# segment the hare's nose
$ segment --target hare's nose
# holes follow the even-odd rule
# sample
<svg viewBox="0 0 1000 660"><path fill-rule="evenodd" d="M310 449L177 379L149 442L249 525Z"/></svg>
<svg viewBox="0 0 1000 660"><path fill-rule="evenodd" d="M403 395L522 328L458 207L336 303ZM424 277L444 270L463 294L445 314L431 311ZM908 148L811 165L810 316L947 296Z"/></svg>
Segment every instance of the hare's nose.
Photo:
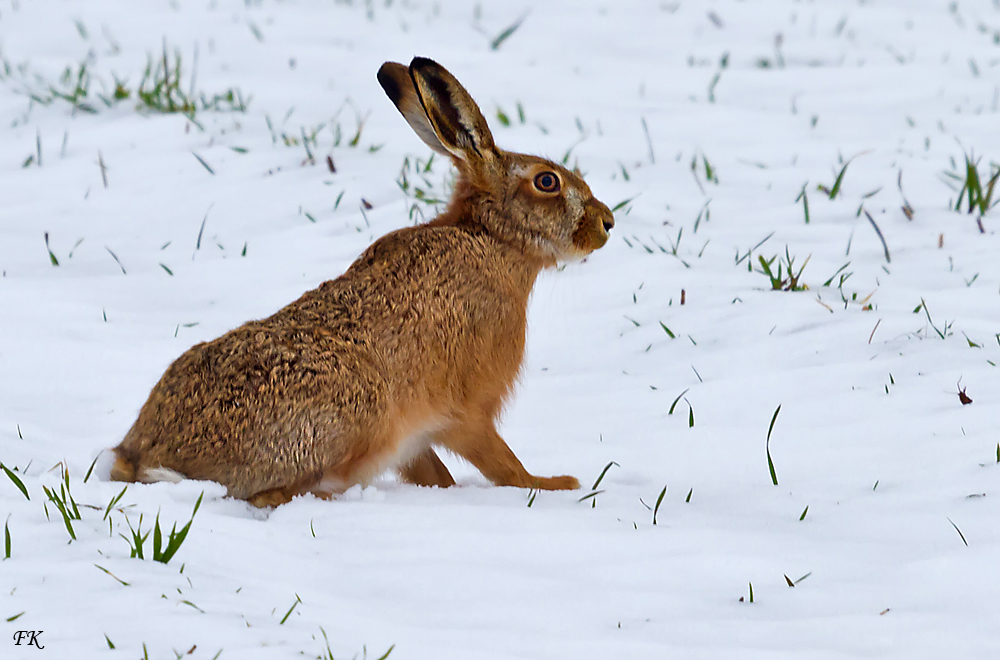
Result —
<svg viewBox="0 0 1000 660"><path fill-rule="evenodd" d="M608 232L614 227L614 221L612 216L603 220L602 223L605 231Z"/></svg>

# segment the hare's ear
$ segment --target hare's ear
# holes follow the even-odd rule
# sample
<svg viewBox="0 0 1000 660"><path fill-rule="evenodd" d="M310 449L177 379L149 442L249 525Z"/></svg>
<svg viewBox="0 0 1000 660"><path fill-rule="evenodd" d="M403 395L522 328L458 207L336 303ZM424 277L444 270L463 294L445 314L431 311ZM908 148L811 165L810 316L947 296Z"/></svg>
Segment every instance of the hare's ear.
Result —
<svg viewBox="0 0 1000 660"><path fill-rule="evenodd" d="M426 117L441 144L451 155L469 164L495 159L496 149L491 132L478 106L461 84L444 68L430 59L416 57L410 62L409 73Z"/></svg>
<svg viewBox="0 0 1000 660"><path fill-rule="evenodd" d="M417 135L433 150L443 155L450 155L449 151L443 146L426 115L406 66L393 62L385 62L379 70L377 75L378 81L388 96Z"/></svg>

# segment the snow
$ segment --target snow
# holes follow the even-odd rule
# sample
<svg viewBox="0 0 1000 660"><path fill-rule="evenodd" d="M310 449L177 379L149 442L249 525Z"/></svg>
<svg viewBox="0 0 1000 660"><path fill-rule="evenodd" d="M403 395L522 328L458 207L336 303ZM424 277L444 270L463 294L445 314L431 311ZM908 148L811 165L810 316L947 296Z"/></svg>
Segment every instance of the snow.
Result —
<svg viewBox="0 0 1000 660"><path fill-rule="evenodd" d="M11 638L17 630L39 630L48 657L259 658L328 657L389 658L1000 658L999 504L1000 316L999 207L981 217L958 212L944 171L964 172L964 153L981 157L980 174L1000 158L1000 6L996 1L548 2L543 3L254 1L146 2L3 0L0 9L0 199L0 460L24 481L30 500L0 473L0 509L11 538L11 558L0 563L5 659L43 656ZM118 443L161 372L186 348L276 309L341 271L377 236L407 224L414 201L395 184L403 162L430 155L385 97L374 76L382 61L432 56L454 72L480 103L501 146L577 163L598 197L618 210L610 244L581 263L544 275L533 294L524 378L500 431L535 474L574 474L585 484L581 492L537 493L491 486L471 468L445 456L460 486L424 490L385 478L326 503L307 496L269 512L252 509L212 483L132 485L104 519L122 484L107 482L108 448ZM181 51L185 91L197 50L196 88L210 96L237 88L250 102L245 113L199 111L195 119L137 111L135 94L149 55L160 58L164 43ZM184 525L204 491L190 534L170 564L129 558L128 523ZM95 114L30 100L87 61ZM773 292L756 259L785 255L786 247L809 290ZM81 513L73 542L43 487L59 488L62 463ZM428 196L444 196L449 170L435 158ZM133 97L105 107L117 77ZM321 124L310 164L300 137ZM821 193L849 161L837 199ZM768 444L779 485L772 485L765 452L769 425L780 404ZM522 16L524 22L494 51L489 42ZM611 460L595 496L579 502ZM810 222L797 195L806 187ZM705 180L706 158L719 182Z"/></svg>

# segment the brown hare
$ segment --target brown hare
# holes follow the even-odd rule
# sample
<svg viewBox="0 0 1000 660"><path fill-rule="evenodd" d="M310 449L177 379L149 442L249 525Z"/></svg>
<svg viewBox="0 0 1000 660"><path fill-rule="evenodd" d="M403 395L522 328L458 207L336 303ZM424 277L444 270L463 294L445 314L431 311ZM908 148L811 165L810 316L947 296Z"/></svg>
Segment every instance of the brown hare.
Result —
<svg viewBox="0 0 1000 660"><path fill-rule="evenodd" d="M579 488L574 476L541 477L530 475L496 431L496 420L517 379L524 353L528 297L540 271L563 260L577 259L604 245L614 222L610 209L595 198L581 177L546 159L499 150L478 106L458 81L437 62L417 57L408 66L387 61L378 72L379 83L418 136L436 152L450 157L459 172L447 211L427 223L393 231L373 243L339 278L326 282L268 318L247 323L215 340L193 346L172 364L152 390L137 419L115 451L113 480L147 482L185 478L213 480L227 487L229 495L260 507L278 505L307 492L324 498L370 480L386 470L396 470L404 481L420 485L452 486L455 482L432 448L441 446L467 460L494 484L554 490Z"/></svg>

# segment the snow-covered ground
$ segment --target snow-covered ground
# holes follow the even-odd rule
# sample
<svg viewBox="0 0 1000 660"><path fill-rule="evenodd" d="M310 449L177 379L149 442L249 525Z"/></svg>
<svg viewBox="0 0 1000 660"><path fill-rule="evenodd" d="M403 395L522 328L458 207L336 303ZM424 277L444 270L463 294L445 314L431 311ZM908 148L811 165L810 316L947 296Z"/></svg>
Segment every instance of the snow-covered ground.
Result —
<svg viewBox="0 0 1000 660"><path fill-rule="evenodd" d="M982 216L953 211L969 154L985 178L1000 154L1000 4L995 0L556 2L176 0L169 2L1 0L0 19L0 457L29 493L0 473L0 508L11 550L0 566L0 658L380 658L403 659L616 658L1000 658L1000 238L1000 206ZM538 474L575 474L586 489L554 493L490 487L477 472L448 458L460 487L424 490L387 479L327 502L305 497L266 513L225 497L218 484L130 485L108 483L106 448L117 444L164 367L188 347L276 309L341 271L377 236L434 213L416 197L447 197L448 167L415 137L376 83L383 60L408 61L415 54L433 57L455 73L481 105L501 146L577 164L600 199L619 209L611 243L584 262L543 276L534 291L524 380L500 430L528 469ZM165 49L172 77L180 53L180 91L218 106L187 116L136 109L146 64L161 66ZM180 550L167 565L129 557L129 526L185 525L201 492L205 497ZM773 291L758 258L792 259L807 291ZM70 534L43 488L59 490L63 468L81 515ZM41 651L12 639L18 630L41 630ZM612 460L594 496L580 501Z"/></svg>

